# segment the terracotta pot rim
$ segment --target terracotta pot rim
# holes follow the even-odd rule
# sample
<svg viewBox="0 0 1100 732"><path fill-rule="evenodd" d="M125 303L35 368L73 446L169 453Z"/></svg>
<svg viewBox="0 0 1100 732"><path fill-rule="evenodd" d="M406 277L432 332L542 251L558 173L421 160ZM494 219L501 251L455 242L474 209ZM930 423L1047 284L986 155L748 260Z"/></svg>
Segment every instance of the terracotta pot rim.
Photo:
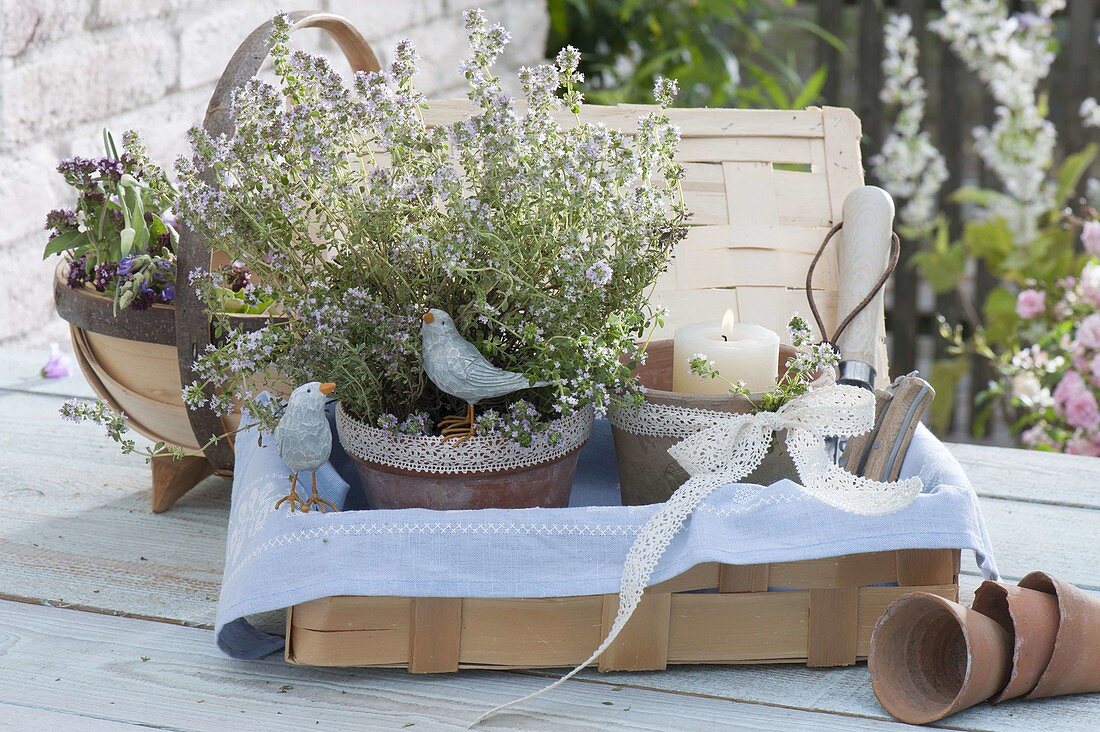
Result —
<svg viewBox="0 0 1100 732"><path fill-rule="evenodd" d="M571 458L576 455L587 442L587 438L571 450L552 458L533 464L514 467L454 472L432 471L427 470L421 471L410 470L360 458L349 451L348 455L355 463L380 472L412 478L453 478L457 479L491 477L502 477L529 472L534 469L551 465Z"/></svg>
<svg viewBox="0 0 1100 732"><path fill-rule="evenodd" d="M365 465L377 465L386 472L416 476L439 475L469 476L475 474L495 475L550 464L580 449L590 438L594 421L594 408L590 405L576 410L568 416L557 418L552 424L561 424L561 439L553 445L547 442L526 447L500 436L473 436L462 442L450 443L438 435L397 435L373 426L353 416L338 403L336 412L337 434L346 453Z"/></svg>
<svg viewBox="0 0 1100 732"><path fill-rule="evenodd" d="M1012 638L1012 666L1006 687L990 700L994 704L1029 694L1035 689L1053 654L1057 631L1060 624L1058 603L1056 597L1040 591L1018 586L986 580L975 591L972 609L998 622Z"/></svg>
<svg viewBox="0 0 1100 732"><path fill-rule="evenodd" d="M1100 640L1100 599L1070 583L1044 571L1033 571L1024 576L1017 585L1021 588L1053 596L1057 604L1058 622L1052 654L1036 685L1024 698L1035 699L1077 693L1090 693L1100 691L1100 656L1095 651Z"/></svg>
<svg viewBox="0 0 1100 732"><path fill-rule="evenodd" d="M881 616L873 628L868 662L873 690L880 703L893 717L910 724L925 724L939 720L986 700L1000 692L1007 680L1011 661L1011 640L1004 628L993 619L932 593L912 592L899 597ZM991 666L1000 655L1004 656L1003 680ZM964 663L958 664L958 643L963 651ZM943 629L933 626L937 617L946 624ZM922 656L913 649L920 648L930 655ZM941 634L930 638L918 632Z"/></svg>

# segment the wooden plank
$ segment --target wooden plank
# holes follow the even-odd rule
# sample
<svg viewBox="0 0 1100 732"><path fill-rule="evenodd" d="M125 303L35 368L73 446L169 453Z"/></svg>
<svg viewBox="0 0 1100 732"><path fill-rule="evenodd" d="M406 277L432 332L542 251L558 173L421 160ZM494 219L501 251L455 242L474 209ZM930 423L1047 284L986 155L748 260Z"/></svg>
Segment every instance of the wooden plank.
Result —
<svg viewBox="0 0 1100 732"><path fill-rule="evenodd" d="M0 526L0 595L136 615L166 618L190 624L212 625L223 567L230 480L216 476L208 478L178 504L179 510L156 516L149 511L150 467L137 455L124 456L93 424L75 425L61 421L56 412L64 399L55 395L8 393L0 396L0 495L7 508Z"/></svg>
<svg viewBox="0 0 1100 732"><path fill-rule="evenodd" d="M859 591L857 587L809 590L807 665L813 667L845 666L854 664L857 656Z"/></svg>
<svg viewBox="0 0 1100 732"><path fill-rule="evenodd" d="M0 601L0 635L3 639L4 663L0 664L0 702L11 707L30 697L47 712L41 724L23 729L86 729L79 726L52 726L48 714L90 717L148 727L219 732L228 728L298 731L304 729L345 730L419 729L462 730L483 711L544 687L546 678L499 672L479 672L410 678L404 671L318 669L285 665L279 658L248 662L229 660L217 650L210 631ZM517 730L785 730L811 727L827 730L897 729L885 722L670 693L576 681L499 716L487 727Z"/></svg>
<svg viewBox="0 0 1100 732"><path fill-rule="evenodd" d="M823 111L824 128L825 170L829 183L830 208L834 222L840 219L844 200L851 191L863 184L862 164L858 142L862 134L860 120L851 110L843 108L825 107Z"/></svg>
<svg viewBox="0 0 1100 732"><path fill-rule="evenodd" d="M318 631L294 626L289 627L285 652L285 659L288 663L322 667L391 666L405 667L408 660L410 637L408 624L393 630Z"/></svg>
<svg viewBox="0 0 1100 732"><path fill-rule="evenodd" d="M675 594L671 600L671 622L668 644L668 663L720 663L764 658L797 659L805 657L807 638L807 613L808 593L803 591L737 594L736 598L720 594ZM737 610L730 611L730 600L736 600Z"/></svg>
<svg viewBox="0 0 1100 732"><path fill-rule="evenodd" d="M909 373L917 368L916 353L919 315L917 305L919 274L912 265L911 256L918 250L920 242L903 239L898 264L893 276L891 307L887 314L888 328L892 336L890 355L892 378ZM922 52L918 62L922 78L928 79L931 71L930 50L926 45L926 0L899 0L899 11L912 19L912 35Z"/></svg>
<svg viewBox="0 0 1100 732"><path fill-rule="evenodd" d="M412 608L412 625L409 649L409 671L413 673L433 673L457 671L460 655L460 646L462 630L462 612L463 600L459 598L413 598L411 602Z"/></svg>
<svg viewBox="0 0 1100 732"><path fill-rule="evenodd" d="M883 41L884 7L880 0L859 0L859 26L857 46L858 94L856 110L867 136L863 141L865 157L869 159L881 146L884 126L883 106L879 98L884 78L882 63L884 51Z"/></svg>
<svg viewBox="0 0 1100 732"><path fill-rule="evenodd" d="M530 666L529 660L534 653L546 659L546 666L571 666L585 660L602 640L603 601L601 596L539 599L466 599L464 603L461 645L461 663L466 664L497 666Z"/></svg>
<svg viewBox="0 0 1100 732"><path fill-rule="evenodd" d="M0 352L0 390L19 392L30 392L70 397L93 398L95 394L79 370L74 360L71 364L71 375L65 378L47 379L42 377L40 371L48 358L48 349L43 348L34 350L3 348ZM72 358L71 344L62 341L60 348Z"/></svg>
<svg viewBox="0 0 1100 732"><path fill-rule="evenodd" d="M720 593L738 593L767 592L769 587L770 565L766 564L757 564L755 565L721 565L718 588Z"/></svg>
<svg viewBox="0 0 1100 732"><path fill-rule="evenodd" d="M1036 569L1046 569L1068 581L1090 589L1100 589L1100 569L1092 550L1100 533L1100 511L1062 506L1037 504L997 499L981 498L980 505L1002 575L1013 581ZM967 572L977 571L968 567Z"/></svg>
<svg viewBox="0 0 1100 732"><path fill-rule="evenodd" d="M820 144L819 140L795 137L748 137L710 136L708 137L691 137L682 139L675 159L682 162L717 162L734 161L800 164L810 164L813 160L812 145Z"/></svg>
<svg viewBox="0 0 1100 732"><path fill-rule="evenodd" d="M774 587L785 587L825 589L850 586L856 586L895 581L896 577L896 562L894 552L876 552L848 555L796 562L774 563L770 565L770 585Z"/></svg>
<svg viewBox="0 0 1100 732"><path fill-rule="evenodd" d="M667 664L670 627L671 594L666 592L646 592L631 617L614 642L599 658L598 667L600 671L627 670L631 671L664 670ZM601 636L605 637L610 631L618 609L618 595L604 595Z"/></svg>
<svg viewBox="0 0 1100 732"><path fill-rule="evenodd" d="M806 274L812 255L808 253L778 249L742 248L722 248L698 252L682 251L673 264L675 274L674 285L676 289L698 289L730 286L735 283L739 287L783 287L791 289L800 289L804 287ZM822 261L817 277L823 282L837 282L837 274L833 260Z"/></svg>
<svg viewBox="0 0 1100 732"><path fill-rule="evenodd" d="M767 224L779 224L779 218L772 166L767 163L741 162L722 162L729 223L735 226L744 221L750 221Z"/></svg>
<svg viewBox="0 0 1100 732"><path fill-rule="evenodd" d="M293 625L305 629L324 631L347 630L391 630L408 627L410 622L411 600L406 597L370 597L336 596L322 598L298 604L295 608Z"/></svg>
<svg viewBox="0 0 1100 732"><path fill-rule="evenodd" d="M1097 2L1088 0L1072 0L1068 5L1069 20L1067 24L1068 40L1064 53L1066 76L1051 85L1054 89L1061 87L1066 94L1065 116L1059 128L1066 150L1074 151L1082 149L1090 140L1091 135L1085 128L1077 111L1081 100L1096 95L1095 82L1097 78L1094 68L1096 64L1097 53L1096 49L1097 37L1096 30Z"/></svg>
<svg viewBox="0 0 1100 732"><path fill-rule="evenodd" d="M27 705L0 703L0 719L7 730L78 730L82 732L117 732L125 730L148 730L144 726L130 723L81 714L73 714Z"/></svg>
<svg viewBox="0 0 1100 732"><path fill-rule="evenodd" d="M820 138L822 134L822 117L820 109L811 107L804 110L742 110L707 108L676 108L668 110L669 118L680 128L681 138L712 137L717 133L747 137L793 137ZM586 105L582 112L582 121L600 123L628 134L636 133L638 117L656 109L652 106L623 104L614 106ZM471 109L469 100L432 100L430 107L425 113L425 119L432 125L455 123L466 118ZM554 115L566 127L576 124L573 115L566 110Z"/></svg>
<svg viewBox="0 0 1100 732"><path fill-rule="evenodd" d="M712 589L719 586L719 569L721 565L714 563L705 563L697 565L683 574L664 582L652 585L646 589L646 593L655 592L685 592L703 589Z"/></svg>
<svg viewBox="0 0 1100 732"><path fill-rule="evenodd" d="M976 492L981 496L993 498L1005 498L1028 502L1047 503L1100 509L1100 460L1090 457L1007 448L953 443L947 443L948 449L962 465Z"/></svg>
<svg viewBox="0 0 1100 732"><path fill-rule="evenodd" d="M829 229L827 226L782 226L749 221L740 223L736 226L693 226L689 228L687 236L677 249L677 255L687 250L704 250L731 247L780 248L786 251L804 252L811 255L816 252Z"/></svg>
<svg viewBox="0 0 1100 732"><path fill-rule="evenodd" d="M895 552L897 577L898 584L902 586L937 585L955 584L960 564L960 552L956 550L900 550Z"/></svg>

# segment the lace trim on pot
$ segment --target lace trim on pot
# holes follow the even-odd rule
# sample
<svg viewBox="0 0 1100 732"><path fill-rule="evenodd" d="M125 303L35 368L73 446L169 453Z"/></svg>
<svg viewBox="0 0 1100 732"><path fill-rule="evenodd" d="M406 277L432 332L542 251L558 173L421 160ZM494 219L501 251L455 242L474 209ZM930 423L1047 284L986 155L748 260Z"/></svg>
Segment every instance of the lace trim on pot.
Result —
<svg viewBox="0 0 1100 732"><path fill-rule="evenodd" d="M595 411L589 405L555 421L552 429L560 434L560 439L553 445L544 437L536 436L531 446L525 447L511 440L497 436L474 436L459 443L436 436L397 434L371 426L349 415L339 404L335 415L341 445L350 455L364 461L414 472L455 474L500 471L525 468L553 461L585 444L591 433Z"/></svg>
<svg viewBox="0 0 1100 732"><path fill-rule="evenodd" d="M613 426L630 434L654 437L671 437L683 439L711 426L720 420L730 417L733 413L715 411L677 405L662 404L646 401L641 406L614 407L609 410L608 417Z"/></svg>

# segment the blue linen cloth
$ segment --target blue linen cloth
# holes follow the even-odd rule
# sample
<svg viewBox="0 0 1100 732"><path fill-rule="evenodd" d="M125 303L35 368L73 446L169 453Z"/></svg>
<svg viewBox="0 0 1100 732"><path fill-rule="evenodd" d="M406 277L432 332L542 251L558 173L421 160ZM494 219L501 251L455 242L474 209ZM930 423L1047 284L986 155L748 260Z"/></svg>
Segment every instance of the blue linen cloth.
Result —
<svg viewBox="0 0 1100 732"><path fill-rule="evenodd" d="M616 593L626 552L655 506L623 507L619 503L615 458L608 423L600 419L581 456L569 509L491 509L471 511L368 510L354 466L335 440L331 462L318 471L319 493L345 510L329 514L274 511L274 502L288 491L288 472L269 438L260 445L254 429L238 436L224 576L215 627L218 647L234 658L258 658L283 648L283 638L256 631L244 617L332 595L455 597L544 597ZM747 564L794 561L855 553L911 548L955 548L973 550L984 577L998 577L977 497L958 462L926 428L919 428L906 459L901 476L920 475L926 488L908 508L886 516L859 516L835 509L802 492L796 484L786 479L769 486L733 484L719 488L702 503L671 544L651 578L657 584L704 562Z"/></svg>

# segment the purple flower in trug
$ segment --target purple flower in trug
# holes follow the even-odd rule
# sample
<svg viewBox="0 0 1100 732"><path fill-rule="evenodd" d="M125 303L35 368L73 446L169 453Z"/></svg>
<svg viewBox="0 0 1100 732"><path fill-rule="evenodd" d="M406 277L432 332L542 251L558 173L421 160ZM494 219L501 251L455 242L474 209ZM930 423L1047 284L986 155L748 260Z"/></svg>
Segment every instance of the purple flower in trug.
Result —
<svg viewBox="0 0 1100 732"><path fill-rule="evenodd" d="M125 172L121 161L108 158L102 158L95 162L96 168L104 178L109 178L117 182Z"/></svg>
<svg viewBox="0 0 1100 732"><path fill-rule="evenodd" d="M166 303L173 302L175 298L175 285L170 283L165 285L161 292L161 300Z"/></svg>
<svg viewBox="0 0 1100 732"><path fill-rule="evenodd" d="M69 209L55 209L48 213L46 219L45 228L58 230L68 228L76 228L78 224L76 211Z"/></svg>
<svg viewBox="0 0 1100 732"><path fill-rule="evenodd" d="M86 263L86 257L83 256L70 262L67 277L67 283L70 288L75 289L81 288L87 280Z"/></svg>
<svg viewBox="0 0 1100 732"><path fill-rule="evenodd" d="M249 285L251 281L251 273L249 268L241 262L235 261L230 266L227 278L227 286L234 292L239 292Z"/></svg>
<svg viewBox="0 0 1100 732"><path fill-rule="evenodd" d="M93 271L93 276L92 283L96 290L100 292L104 292L111 279L116 276L117 265L113 263L101 263L96 265Z"/></svg>
<svg viewBox="0 0 1100 732"><path fill-rule="evenodd" d="M126 256L118 262L116 271L119 276L122 277L130 275L133 265L133 256Z"/></svg>
<svg viewBox="0 0 1100 732"><path fill-rule="evenodd" d="M70 376L71 372L71 360L67 353L62 352L58 343L55 342L50 344L50 351L47 363L43 367L40 372L41 377L51 379L66 378Z"/></svg>

